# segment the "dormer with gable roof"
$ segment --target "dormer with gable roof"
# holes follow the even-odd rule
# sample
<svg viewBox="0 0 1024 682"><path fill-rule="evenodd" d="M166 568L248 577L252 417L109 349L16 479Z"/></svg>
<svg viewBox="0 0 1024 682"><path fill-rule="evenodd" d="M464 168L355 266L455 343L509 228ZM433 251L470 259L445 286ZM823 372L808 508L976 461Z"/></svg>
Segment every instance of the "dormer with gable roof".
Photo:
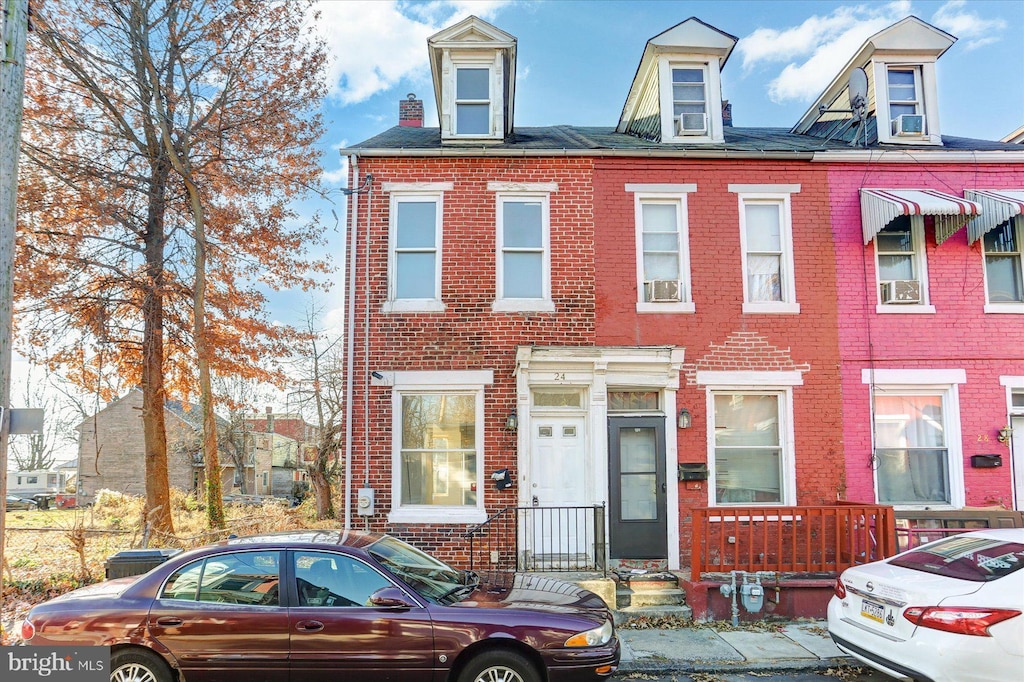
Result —
<svg viewBox="0 0 1024 682"><path fill-rule="evenodd" d="M444 143L502 141L512 132L516 65L516 38L475 16L470 17L437 33L428 39L429 55L442 139Z"/></svg>
<svg viewBox="0 0 1024 682"><path fill-rule="evenodd" d="M849 76L855 69L863 68L868 80L866 133L867 143L927 145L942 146L935 67L936 60L954 44L955 37L913 16L909 16L870 37L802 117L791 132L826 138L853 140L857 130L850 112Z"/></svg>
<svg viewBox="0 0 1024 682"><path fill-rule="evenodd" d="M724 139L720 72L737 42L737 38L692 17L648 40L616 130L650 141L668 143L721 143Z"/></svg>

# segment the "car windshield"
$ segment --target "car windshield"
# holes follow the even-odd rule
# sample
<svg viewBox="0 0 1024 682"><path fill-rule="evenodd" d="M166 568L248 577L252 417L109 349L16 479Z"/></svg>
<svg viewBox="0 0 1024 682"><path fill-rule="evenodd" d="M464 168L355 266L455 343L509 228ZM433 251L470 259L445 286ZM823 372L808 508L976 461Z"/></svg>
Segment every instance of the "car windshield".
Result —
<svg viewBox="0 0 1024 682"><path fill-rule="evenodd" d="M386 536L370 545L366 551L424 598L439 604L449 604L463 599L477 587L479 581L473 573L457 570L405 543L390 536Z"/></svg>
<svg viewBox="0 0 1024 682"><path fill-rule="evenodd" d="M962 537L952 536L922 548L901 554L889 561L892 565L974 582L985 582L998 579L1024 567L1024 544L983 537Z"/></svg>

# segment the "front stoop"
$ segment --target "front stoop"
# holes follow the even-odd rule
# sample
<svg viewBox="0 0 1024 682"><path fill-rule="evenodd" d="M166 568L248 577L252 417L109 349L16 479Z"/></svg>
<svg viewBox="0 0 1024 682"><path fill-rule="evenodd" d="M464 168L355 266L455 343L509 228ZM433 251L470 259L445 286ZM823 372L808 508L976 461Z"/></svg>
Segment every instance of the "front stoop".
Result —
<svg viewBox="0 0 1024 682"><path fill-rule="evenodd" d="M686 604L686 594L680 587L677 575L667 572L645 572L621 571L610 574L616 578L615 603L614 611L616 623L622 625L636 619L669 618L692 621L692 611Z"/></svg>

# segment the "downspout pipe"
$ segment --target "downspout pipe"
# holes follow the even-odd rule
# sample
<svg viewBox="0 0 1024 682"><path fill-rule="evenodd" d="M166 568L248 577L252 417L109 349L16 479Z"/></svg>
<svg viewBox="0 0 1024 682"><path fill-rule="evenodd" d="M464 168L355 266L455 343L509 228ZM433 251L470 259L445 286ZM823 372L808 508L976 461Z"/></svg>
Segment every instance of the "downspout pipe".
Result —
<svg viewBox="0 0 1024 682"><path fill-rule="evenodd" d="M344 527L346 531L351 529L351 512L353 436L353 411L356 325L355 320L355 293L359 204L358 184L359 172L359 160L357 155L349 155L350 175L349 189L343 190L352 199L347 211L349 235L348 254L348 275L346 287L347 308L346 313L347 331L345 405L345 481L344 504Z"/></svg>

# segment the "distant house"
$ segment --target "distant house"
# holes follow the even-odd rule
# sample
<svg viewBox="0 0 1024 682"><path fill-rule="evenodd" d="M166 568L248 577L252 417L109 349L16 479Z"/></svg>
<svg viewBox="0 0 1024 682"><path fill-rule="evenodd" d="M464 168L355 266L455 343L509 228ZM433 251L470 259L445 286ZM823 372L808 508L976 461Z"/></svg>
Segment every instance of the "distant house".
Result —
<svg viewBox="0 0 1024 682"><path fill-rule="evenodd" d="M134 388L124 396L114 401L79 425L80 492L84 501L91 501L99 489L108 489L130 494L141 495L145 493L144 439L142 419L142 391ZM202 416L198 407L168 400L165 406L165 418L168 448L168 474L170 486L187 491L197 490L204 479L203 462L201 448ZM225 490L229 490L236 477L231 459L225 451L221 453L222 479Z"/></svg>
<svg viewBox="0 0 1024 682"><path fill-rule="evenodd" d="M300 415L293 413L274 413L268 409L267 413L245 418L246 437L245 441L250 465L242 475L246 476L246 492L259 495L294 495L297 483L300 488L307 478L304 466L313 460L310 453L316 438L316 428L304 421ZM240 487L241 477L236 475L234 483L236 488Z"/></svg>

